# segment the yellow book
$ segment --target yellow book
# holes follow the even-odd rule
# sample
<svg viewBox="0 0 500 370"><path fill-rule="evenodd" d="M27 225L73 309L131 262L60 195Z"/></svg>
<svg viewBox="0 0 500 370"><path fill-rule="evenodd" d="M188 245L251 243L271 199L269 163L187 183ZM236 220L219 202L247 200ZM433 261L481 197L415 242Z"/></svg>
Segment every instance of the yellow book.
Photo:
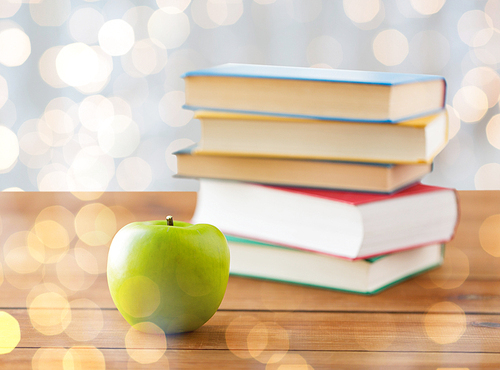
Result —
<svg viewBox="0 0 500 370"><path fill-rule="evenodd" d="M195 116L201 123L201 140L194 153L199 154L287 158L320 159L365 162L414 164L419 163L431 163L436 155L444 148L448 140L448 118L445 109L439 113L394 124L295 118L276 116L207 111L197 111Z"/></svg>

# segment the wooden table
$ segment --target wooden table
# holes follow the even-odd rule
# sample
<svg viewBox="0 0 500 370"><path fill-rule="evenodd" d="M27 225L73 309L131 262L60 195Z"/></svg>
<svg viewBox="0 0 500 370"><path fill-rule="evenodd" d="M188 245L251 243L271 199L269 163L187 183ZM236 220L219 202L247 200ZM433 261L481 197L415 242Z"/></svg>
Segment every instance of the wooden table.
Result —
<svg viewBox="0 0 500 370"><path fill-rule="evenodd" d="M0 369L208 369L427 369L500 368L500 258L500 222L500 192L462 191L460 195L462 215L455 239L447 245L445 263L441 268L402 283L374 296L365 296L265 281L231 277L220 309L204 326L192 333L170 336L139 334L120 316L109 295L105 272L108 246L111 238L120 227L134 220L161 219L169 213L179 220L189 220L195 206L196 194L187 192L145 193L0 193L0 354ZM20 329L20 340L15 335L17 324Z"/></svg>

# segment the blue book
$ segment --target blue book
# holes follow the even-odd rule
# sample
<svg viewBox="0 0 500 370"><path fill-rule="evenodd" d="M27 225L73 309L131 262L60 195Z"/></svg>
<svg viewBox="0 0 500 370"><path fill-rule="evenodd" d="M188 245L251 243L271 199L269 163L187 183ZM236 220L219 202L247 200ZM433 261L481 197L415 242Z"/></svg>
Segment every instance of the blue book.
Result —
<svg viewBox="0 0 500 370"><path fill-rule="evenodd" d="M432 114L445 107L446 82L443 77L432 75L329 69L242 64L226 64L218 66L184 73L187 109L205 109L246 113L354 121L392 123Z"/></svg>

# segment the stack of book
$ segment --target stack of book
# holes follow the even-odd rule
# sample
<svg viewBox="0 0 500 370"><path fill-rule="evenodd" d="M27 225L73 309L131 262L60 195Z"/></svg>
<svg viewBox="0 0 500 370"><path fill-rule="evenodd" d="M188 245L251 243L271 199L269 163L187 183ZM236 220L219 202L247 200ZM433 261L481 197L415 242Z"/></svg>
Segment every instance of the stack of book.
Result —
<svg viewBox="0 0 500 370"><path fill-rule="evenodd" d="M213 224L226 234L231 253L230 271L234 274L369 294L377 292L397 282L440 265L443 261L444 244L453 237L458 221L458 197L454 189L424 185L419 181L432 170L432 161L448 142L448 121L445 109L446 82L441 76L236 64L226 65L185 73L186 108L193 109L201 123L202 135L197 145L176 152L178 176L200 178L200 188L193 222Z"/></svg>

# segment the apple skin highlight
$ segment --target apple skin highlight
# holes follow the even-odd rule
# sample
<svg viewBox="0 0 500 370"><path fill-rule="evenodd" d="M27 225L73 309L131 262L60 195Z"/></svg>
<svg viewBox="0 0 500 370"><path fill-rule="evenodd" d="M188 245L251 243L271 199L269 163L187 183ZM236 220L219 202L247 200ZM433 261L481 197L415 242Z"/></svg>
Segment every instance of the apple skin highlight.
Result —
<svg viewBox="0 0 500 370"><path fill-rule="evenodd" d="M147 331L148 325L137 325L141 323L151 323L160 328L167 334L187 332L195 330L203 325L214 315L223 299L228 282L230 254L225 236L214 226L206 224L193 225L185 222L175 221L173 226L169 225L167 220L158 221L136 222L127 225L118 231L111 244L108 257L107 274L109 289L113 300L120 313L132 326L136 325L140 330Z"/></svg>

